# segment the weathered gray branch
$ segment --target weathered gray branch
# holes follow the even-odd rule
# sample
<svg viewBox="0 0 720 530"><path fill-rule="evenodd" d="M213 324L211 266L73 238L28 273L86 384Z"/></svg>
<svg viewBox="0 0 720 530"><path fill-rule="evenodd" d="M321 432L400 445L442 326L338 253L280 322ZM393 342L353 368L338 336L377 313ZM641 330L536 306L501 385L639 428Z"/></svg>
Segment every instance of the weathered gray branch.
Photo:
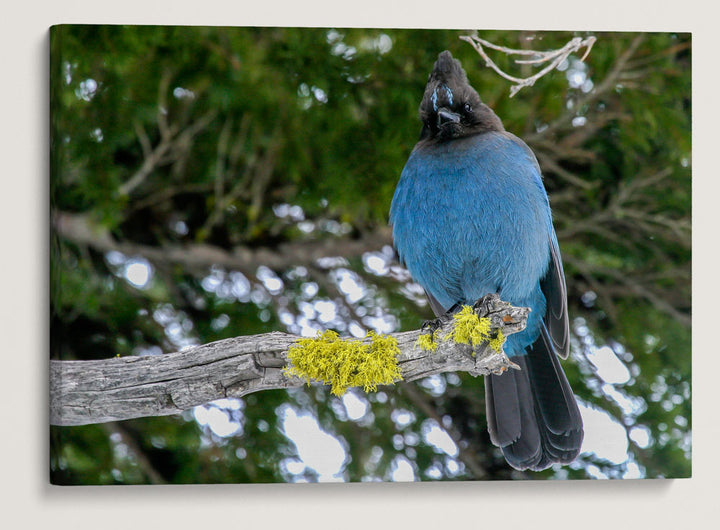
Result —
<svg viewBox="0 0 720 530"><path fill-rule="evenodd" d="M54 425L82 425L149 416L170 415L220 398L240 397L253 392L271 389L299 387L305 383L299 378L286 376L282 370L288 363L287 352L299 337L280 332L239 337L218 341L187 350L158 356L126 357L95 361L50 361L50 423ZM398 361L403 380L410 381L445 372L465 371L475 375L497 373L516 366L501 352L497 352L486 344L475 347L474 356L471 347L450 341L439 341L437 350L430 352L416 346L420 330L391 334L396 338L400 352ZM500 330L506 336L524 329L529 309L512 307L495 295L487 295L476 304L477 316L490 318L492 331ZM440 328L441 332L447 332L454 323L449 318Z"/></svg>
<svg viewBox="0 0 720 530"><path fill-rule="evenodd" d="M528 86L533 86L536 81L557 67L572 53L577 51L581 48L587 48L580 61L584 61L596 40L594 36L583 39L576 37L572 39L562 48L555 50L543 51L519 49L512 49L502 46L498 46L481 38L476 34L466 36L461 36L460 39L470 43L485 61L486 66L491 68L502 77L517 84L510 88L510 98L522 88ZM516 59L515 64L538 65L549 63L543 69L531 76L524 78L520 78L510 75L499 68L495 62L491 60L485 51L483 46L502 52L509 56L515 55L528 56L532 58L522 60Z"/></svg>

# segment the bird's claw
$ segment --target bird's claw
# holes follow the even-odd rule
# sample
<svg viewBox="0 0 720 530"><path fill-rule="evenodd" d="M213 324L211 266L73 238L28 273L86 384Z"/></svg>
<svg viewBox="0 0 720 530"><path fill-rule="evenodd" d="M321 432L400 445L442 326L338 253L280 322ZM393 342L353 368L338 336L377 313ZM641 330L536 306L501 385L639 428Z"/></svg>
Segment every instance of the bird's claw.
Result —
<svg viewBox="0 0 720 530"><path fill-rule="evenodd" d="M424 321L420 329L422 333L428 332L433 333L439 329L452 320L453 316L457 313L462 309L462 304L455 304L444 314L434 319Z"/></svg>
<svg viewBox="0 0 720 530"><path fill-rule="evenodd" d="M494 293L490 293L485 295L481 298L476 301L473 305L473 309L477 314L487 315L492 312L494 308L499 300L499 296Z"/></svg>
<svg viewBox="0 0 720 530"><path fill-rule="evenodd" d="M424 321L420 329L421 333L428 333L432 335L438 329L443 326L442 325L441 317L438 318Z"/></svg>

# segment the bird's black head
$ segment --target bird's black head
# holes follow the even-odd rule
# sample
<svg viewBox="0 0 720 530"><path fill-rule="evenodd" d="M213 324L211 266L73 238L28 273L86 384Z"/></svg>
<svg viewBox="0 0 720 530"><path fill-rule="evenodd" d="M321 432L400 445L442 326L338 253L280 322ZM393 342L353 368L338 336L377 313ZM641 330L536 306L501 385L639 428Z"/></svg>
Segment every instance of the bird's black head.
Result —
<svg viewBox="0 0 720 530"><path fill-rule="evenodd" d="M504 131L501 121L487 105L483 104L477 92L470 86L466 74L459 61L453 58L450 52L446 50L440 53L428 80L420 109L420 117L423 123L421 140L431 140L444 141L489 131Z"/></svg>

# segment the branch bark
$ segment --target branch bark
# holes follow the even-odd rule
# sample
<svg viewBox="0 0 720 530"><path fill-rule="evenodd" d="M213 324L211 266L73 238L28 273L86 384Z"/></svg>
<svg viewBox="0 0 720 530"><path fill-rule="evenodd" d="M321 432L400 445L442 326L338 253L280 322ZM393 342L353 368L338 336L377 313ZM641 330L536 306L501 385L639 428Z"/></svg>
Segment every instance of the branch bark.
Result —
<svg viewBox="0 0 720 530"><path fill-rule="evenodd" d="M230 397L238 398L253 392L272 389L299 387L305 383L302 379L285 375L283 368L288 365L287 350L300 338L280 331L266 334L231 338L199 346L188 350L156 356L114 358L96 361L50 361L50 424L63 426L91 424L149 416L171 415L214 400ZM417 346L420 330L390 334L397 340L399 351L398 363L404 381L411 381L439 373L465 371L477 376L500 372L516 367L502 351L498 352L483 343L473 350L469 345L439 341L436 351L426 351ZM491 332L500 331L506 336L524 329L529 309L514 307L493 294L486 296L476 303L475 310L479 317L488 317L491 322ZM441 321L440 333L447 332L454 323L453 318Z"/></svg>

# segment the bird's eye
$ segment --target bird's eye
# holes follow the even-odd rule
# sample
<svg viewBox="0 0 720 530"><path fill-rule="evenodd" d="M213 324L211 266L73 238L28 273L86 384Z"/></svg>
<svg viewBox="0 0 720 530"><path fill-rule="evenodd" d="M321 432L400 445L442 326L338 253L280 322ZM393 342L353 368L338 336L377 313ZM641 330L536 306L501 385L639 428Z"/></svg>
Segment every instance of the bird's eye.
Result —
<svg viewBox="0 0 720 530"><path fill-rule="evenodd" d="M472 107L470 103L465 103L464 106L464 111L469 114L472 113Z"/></svg>

